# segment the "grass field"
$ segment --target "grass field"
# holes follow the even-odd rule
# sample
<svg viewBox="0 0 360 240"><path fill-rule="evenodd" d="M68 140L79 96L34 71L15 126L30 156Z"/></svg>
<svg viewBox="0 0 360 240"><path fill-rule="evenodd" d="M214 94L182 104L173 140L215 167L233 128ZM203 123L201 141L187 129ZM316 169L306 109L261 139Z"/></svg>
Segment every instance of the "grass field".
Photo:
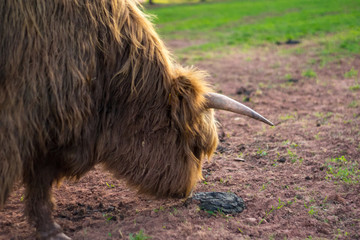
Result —
<svg viewBox="0 0 360 240"><path fill-rule="evenodd" d="M321 0L254 0L245 0L243 1L227 1L163 6L148 9L148 12L157 16L154 20L158 27L161 35L167 39L185 39L196 40L201 43L190 47L190 50L208 51L230 46L257 46L265 44L272 44L279 41L311 39L319 44L320 49L316 49L326 55L337 53L343 55L360 53L360 0L331 0L327 1Z"/></svg>

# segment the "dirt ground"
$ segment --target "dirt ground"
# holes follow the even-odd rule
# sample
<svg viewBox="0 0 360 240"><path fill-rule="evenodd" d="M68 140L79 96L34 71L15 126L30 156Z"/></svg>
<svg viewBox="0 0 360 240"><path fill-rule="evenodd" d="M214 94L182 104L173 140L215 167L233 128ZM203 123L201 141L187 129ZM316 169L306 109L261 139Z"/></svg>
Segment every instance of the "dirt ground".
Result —
<svg viewBox="0 0 360 240"><path fill-rule="evenodd" d="M355 163L360 164L360 90L350 89L355 83L356 77L343 75L353 67L360 71L360 57L338 60L321 67L317 57L311 53L286 53L292 46L282 45L251 50L241 53L237 51L224 57L202 61L196 64L199 68L209 71L214 89L245 103L275 123L277 127L269 127L257 121L218 110L216 116L219 123L220 144L212 160L204 165L203 171L204 181L197 184L196 192L205 191L233 192L244 199L247 207L241 214L227 215L202 211L195 202L189 203L176 199L158 200L139 195L99 167L90 172L78 182L66 182L53 192L58 206L53 217L63 228L65 233L74 239L128 239L131 233L135 235L141 230L152 239L336 239L360 239L360 183L346 183L329 175L329 165L341 166L337 163L331 163L330 159L344 156L349 164L354 164L355 177L348 176L352 181L360 180ZM24 207L22 200L23 188L19 185L9 199L4 210L0 210L0 239L35 239L35 229L28 224L23 214ZM317 74L303 73L310 68Z"/></svg>

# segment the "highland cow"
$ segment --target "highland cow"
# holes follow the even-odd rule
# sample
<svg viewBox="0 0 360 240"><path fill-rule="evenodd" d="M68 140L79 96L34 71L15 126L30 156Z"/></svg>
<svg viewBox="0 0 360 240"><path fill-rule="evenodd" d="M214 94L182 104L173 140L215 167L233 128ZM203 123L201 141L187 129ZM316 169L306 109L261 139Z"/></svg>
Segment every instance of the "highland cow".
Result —
<svg viewBox="0 0 360 240"><path fill-rule="evenodd" d="M68 239L52 218L53 203L51 197L51 186L65 178L78 179L97 164L101 164L119 178L123 179L141 193L149 194L159 197L187 197L200 177L203 158L211 156L217 145L217 134L212 108L219 108L247 115L270 124L270 122L252 110L224 96L213 93L203 80L205 74L199 70L178 66L172 59L148 19L131 0L100 0L96 1L82 0L0 0L0 194L0 208L4 206L15 182L20 179L25 186L26 213L30 221L36 226L38 239Z"/></svg>

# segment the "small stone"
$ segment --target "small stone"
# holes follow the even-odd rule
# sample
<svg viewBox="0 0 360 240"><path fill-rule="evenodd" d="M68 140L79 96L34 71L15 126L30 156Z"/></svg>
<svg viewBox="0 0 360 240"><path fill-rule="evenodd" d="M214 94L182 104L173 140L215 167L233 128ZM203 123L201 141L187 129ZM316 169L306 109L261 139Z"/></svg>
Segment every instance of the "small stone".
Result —
<svg viewBox="0 0 360 240"><path fill-rule="evenodd" d="M150 214L151 217L158 217L159 215L159 213L154 211L151 211Z"/></svg>
<svg viewBox="0 0 360 240"><path fill-rule="evenodd" d="M327 216L327 220L331 223L337 222L337 220L338 220L336 216L329 215L331 216Z"/></svg>
<svg viewBox="0 0 360 240"><path fill-rule="evenodd" d="M294 83L300 82L299 81L299 79L298 79L291 78L287 80L287 82Z"/></svg>
<svg viewBox="0 0 360 240"><path fill-rule="evenodd" d="M325 228L321 227L317 227L317 232L328 235L329 233Z"/></svg>
<svg viewBox="0 0 360 240"><path fill-rule="evenodd" d="M216 151L220 153L225 153L223 152L227 151L227 148L220 145L219 145L216 150Z"/></svg>
<svg viewBox="0 0 360 240"><path fill-rule="evenodd" d="M250 224L257 224L258 223L257 219L253 218L247 218L244 220Z"/></svg>
<svg viewBox="0 0 360 240"><path fill-rule="evenodd" d="M245 159L239 158L235 158L234 161L246 162L245 161Z"/></svg>
<svg viewBox="0 0 360 240"><path fill-rule="evenodd" d="M299 194L295 196L297 197L296 198L300 200L303 199L303 196Z"/></svg>
<svg viewBox="0 0 360 240"><path fill-rule="evenodd" d="M327 199L327 201L332 203L339 204L346 204L346 200L339 195L337 194L331 194Z"/></svg>
<svg viewBox="0 0 360 240"><path fill-rule="evenodd" d="M246 102L250 102L250 98L251 97L247 96L243 98L243 101Z"/></svg>
<svg viewBox="0 0 360 240"><path fill-rule="evenodd" d="M115 210L115 207L114 206L110 206L109 208L108 206L107 212L110 212Z"/></svg>
<svg viewBox="0 0 360 240"><path fill-rule="evenodd" d="M292 44L297 44L302 43L298 40L295 40L289 39L285 42L285 44L294 45Z"/></svg>
<svg viewBox="0 0 360 240"><path fill-rule="evenodd" d="M241 87L237 89L236 94L241 95L243 94L248 96L255 90L244 88L246 87Z"/></svg>
<svg viewBox="0 0 360 240"><path fill-rule="evenodd" d="M237 150L241 152L245 151L246 148L244 144L240 144L236 147L239 149Z"/></svg>

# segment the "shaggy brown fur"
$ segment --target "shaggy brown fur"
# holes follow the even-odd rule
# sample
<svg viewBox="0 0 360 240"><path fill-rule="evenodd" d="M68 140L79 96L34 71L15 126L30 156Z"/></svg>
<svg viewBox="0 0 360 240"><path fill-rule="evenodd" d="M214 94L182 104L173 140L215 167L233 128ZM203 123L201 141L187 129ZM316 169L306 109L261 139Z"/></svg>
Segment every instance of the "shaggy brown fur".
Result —
<svg viewBox="0 0 360 240"><path fill-rule="evenodd" d="M217 135L212 111L205 108L204 94L209 90L206 86L203 73L194 69L180 67L175 64L147 18L131 0L53 0L0 0L0 207L3 207L16 179L22 179L26 188L26 212L35 224L41 236L45 238L60 231L51 218L52 203L51 198L51 186L63 178L79 178L96 164L101 163L118 177L123 179L143 193L159 196L187 196L200 176L203 157L212 155L217 143Z"/></svg>

